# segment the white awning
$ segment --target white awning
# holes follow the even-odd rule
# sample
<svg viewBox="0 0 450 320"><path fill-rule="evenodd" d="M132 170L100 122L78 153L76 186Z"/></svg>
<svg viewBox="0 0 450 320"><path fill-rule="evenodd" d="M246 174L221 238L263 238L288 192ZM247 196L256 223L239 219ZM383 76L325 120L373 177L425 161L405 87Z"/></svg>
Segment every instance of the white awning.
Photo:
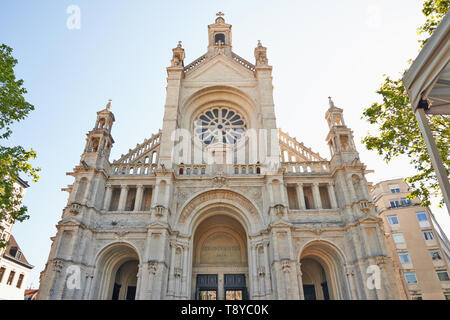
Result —
<svg viewBox="0 0 450 320"><path fill-rule="evenodd" d="M443 114L450 115L450 15L448 12L420 52L418 56L403 77L403 82L410 98L411 103L414 113L422 100L427 100L432 103L424 111L428 114Z"/></svg>

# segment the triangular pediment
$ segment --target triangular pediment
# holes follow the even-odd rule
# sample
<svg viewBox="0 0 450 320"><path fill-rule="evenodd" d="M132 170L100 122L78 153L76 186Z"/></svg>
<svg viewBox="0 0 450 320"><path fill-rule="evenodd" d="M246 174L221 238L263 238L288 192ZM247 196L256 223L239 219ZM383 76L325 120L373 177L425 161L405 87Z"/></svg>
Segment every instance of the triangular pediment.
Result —
<svg viewBox="0 0 450 320"><path fill-rule="evenodd" d="M186 74L185 80L208 81L236 81L254 79L254 75L252 71L244 66L238 63L231 58L224 54L220 53L210 58L194 70Z"/></svg>

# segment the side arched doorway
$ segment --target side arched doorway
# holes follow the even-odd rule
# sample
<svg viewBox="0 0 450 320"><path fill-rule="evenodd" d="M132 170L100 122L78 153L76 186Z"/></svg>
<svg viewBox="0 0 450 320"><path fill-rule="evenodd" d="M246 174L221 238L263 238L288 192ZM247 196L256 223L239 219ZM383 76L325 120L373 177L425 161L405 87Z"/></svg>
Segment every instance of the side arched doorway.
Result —
<svg viewBox="0 0 450 320"><path fill-rule="evenodd" d="M130 245L126 243L117 243L109 246L102 250L97 259L96 268L96 277L94 290L94 297L103 300L135 300L138 285L137 272L138 274L139 257L135 249Z"/></svg>
<svg viewBox="0 0 450 320"><path fill-rule="evenodd" d="M204 219L195 230L192 274L193 298L201 300L243 300L248 298L248 285L249 281L248 272L247 237L246 232L240 222L230 216L223 214L219 213Z"/></svg>
<svg viewBox="0 0 450 320"><path fill-rule="evenodd" d="M339 250L333 245L325 241L312 241L303 248L300 258L303 295L305 300L337 300L349 298L343 267L345 259Z"/></svg>

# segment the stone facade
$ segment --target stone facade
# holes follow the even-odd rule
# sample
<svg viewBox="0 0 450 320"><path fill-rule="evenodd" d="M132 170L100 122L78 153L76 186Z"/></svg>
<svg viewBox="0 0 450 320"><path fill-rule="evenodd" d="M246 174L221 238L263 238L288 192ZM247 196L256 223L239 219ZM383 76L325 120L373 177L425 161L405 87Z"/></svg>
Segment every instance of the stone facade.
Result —
<svg viewBox="0 0 450 320"><path fill-rule="evenodd" d="M360 162L351 131L344 122L342 109L336 107L331 99L325 117L330 129L327 139L333 158L327 160L277 128L273 102L272 68L268 63L267 50L259 41L255 49L255 65L232 52L231 27L219 12L216 22L208 26L208 52L185 67L181 41L173 51L171 65L167 69L167 92L162 130L110 164L109 157L112 145L111 129L115 119L108 102L107 108L97 113L97 123L87 135L86 147L79 163L71 174L76 181L66 189L70 195L57 229L45 269L41 274L39 299L339 299L396 299L399 294L393 280L392 261L388 254L380 220L369 197L365 165ZM378 270L379 285L375 288L368 286L374 269Z"/></svg>

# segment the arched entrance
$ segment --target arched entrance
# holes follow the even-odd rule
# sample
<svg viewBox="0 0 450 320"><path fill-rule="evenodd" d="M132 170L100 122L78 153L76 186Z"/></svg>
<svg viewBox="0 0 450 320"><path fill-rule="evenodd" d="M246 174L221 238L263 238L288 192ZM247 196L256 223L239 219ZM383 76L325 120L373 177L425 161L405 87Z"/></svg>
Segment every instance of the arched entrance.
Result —
<svg viewBox="0 0 450 320"><path fill-rule="evenodd" d="M202 221L195 230L194 238L193 266L192 270L193 298L203 300L240 300L247 299L248 294L247 285L249 283L248 274L247 238L246 232L240 222L230 216L220 213L220 208L218 214L210 216Z"/></svg>
<svg viewBox="0 0 450 320"><path fill-rule="evenodd" d="M300 258L303 295L305 300L329 300L348 299L347 287L345 280L345 274L343 270L344 258L338 249L331 244L325 241L312 241L304 247Z"/></svg>
<svg viewBox="0 0 450 320"><path fill-rule="evenodd" d="M94 297L103 300L135 300L138 283L137 282L137 277L139 261L139 257L135 249L130 245L126 243L117 243L109 246L101 251L97 259L96 268L96 276Z"/></svg>

